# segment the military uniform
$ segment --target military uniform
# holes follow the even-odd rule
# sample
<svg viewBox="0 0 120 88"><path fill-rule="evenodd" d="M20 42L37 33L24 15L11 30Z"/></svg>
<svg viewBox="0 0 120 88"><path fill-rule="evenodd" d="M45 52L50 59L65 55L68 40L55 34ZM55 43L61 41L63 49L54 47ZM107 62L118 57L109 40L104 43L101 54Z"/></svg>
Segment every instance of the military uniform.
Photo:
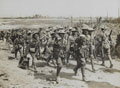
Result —
<svg viewBox="0 0 120 88"><path fill-rule="evenodd" d="M90 37L89 42L89 57L91 62L92 70L95 71L94 66L94 61L93 63L94 55L94 48L95 50L94 42L94 38L92 32L95 30L91 28L88 29Z"/></svg>
<svg viewBox="0 0 120 88"><path fill-rule="evenodd" d="M64 57L64 48L63 50L64 47L63 42L63 38L59 35L62 34L64 35L65 32L61 31L59 31L57 36L55 37L55 41L53 47L53 58L55 58L57 66L56 80L56 82L58 82L58 78L62 67L63 66L63 62L62 61Z"/></svg>
<svg viewBox="0 0 120 88"><path fill-rule="evenodd" d="M1 31L0 34L0 39L3 40L4 40L4 37L5 35L3 31Z"/></svg>
<svg viewBox="0 0 120 88"><path fill-rule="evenodd" d="M73 53L74 55L74 47L75 41L77 37L75 34L75 32L78 32L74 29L71 29L72 33L71 31L72 34L68 37L68 48L70 49L68 49L67 62L68 64L70 56L72 56L74 59Z"/></svg>
<svg viewBox="0 0 120 88"><path fill-rule="evenodd" d="M29 31L27 36L26 37L26 43L25 52L25 56L27 56L29 52L30 56L31 54L32 60L32 66L34 67L34 71L37 72L36 68L35 59L36 53L39 48L39 43L37 39L37 38L34 37L31 33L31 31Z"/></svg>
<svg viewBox="0 0 120 88"><path fill-rule="evenodd" d="M85 53L85 60L87 63L90 55L89 50L90 41L90 37L88 33L89 26L85 24L83 24L82 27L82 34L85 35L85 46L86 44Z"/></svg>
<svg viewBox="0 0 120 88"><path fill-rule="evenodd" d="M52 57L53 58L53 45L54 45L55 40L53 35L54 33L51 34L51 37L49 37L48 41L46 46L46 53L45 53L45 56L47 56L46 58L47 58L47 62L49 64L50 60L52 60L53 61ZM53 63L54 63L54 62Z"/></svg>
<svg viewBox="0 0 120 88"><path fill-rule="evenodd" d="M115 48L116 54L120 59L120 32L117 36Z"/></svg>
<svg viewBox="0 0 120 88"><path fill-rule="evenodd" d="M24 39L22 37L20 39L20 36L21 36L23 35L19 35L18 38L17 36L15 40L14 41L14 45L13 43L15 52L15 58L17 58L17 53L19 52L20 53L20 57L24 56L23 55L22 48L23 50Z"/></svg>
<svg viewBox="0 0 120 88"><path fill-rule="evenodd" d="M26 57L29 52L30 48L30 44L32 40L32 36L30 31L30 34L29 32L27 33L31 35L26 35L25 38L25 55Z"/></svg>
<svg viewBox="0 0 120 88"><path fill-rule="evenodd" d="M83 81L85 81L85 52L86 44L85 46L86 39L84 35L82 35L76 39L75 42L76 44L74 48L75 48L74 57L77 62L77 65L74 69L75 75L76 75L79 68L81 68L82 78Z"/></svg>
<svg viewBox="0 0 120 88"><path fill-rule="evenodd" d="M57 63L57 64L58 67L62 67L62 59L61 61L62 53L63 53L62 50L63 49L62 44L62 39L61 38L57 38L56 37L55 42L53 46L53 56L55 59Z"/></svg>
<svg viewBox="0 0 120 88"><path fill-rule="evenodd" d="M105 54L110 62L110 68L112 68L113 67L111 55L110 47L110 43L108 35L105 33L105 30L108 28L103 27L105 28L101 27L102 33L103 31L102 36L102 65L105 65L104 61L105 63Z"/></svg>

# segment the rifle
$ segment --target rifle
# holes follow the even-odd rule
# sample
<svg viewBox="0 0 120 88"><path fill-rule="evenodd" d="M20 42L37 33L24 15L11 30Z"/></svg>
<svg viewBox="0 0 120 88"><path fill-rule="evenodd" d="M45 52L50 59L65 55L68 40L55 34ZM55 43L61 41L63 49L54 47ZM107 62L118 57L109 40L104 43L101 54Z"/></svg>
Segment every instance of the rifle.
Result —
<svg viewBox="0 0 120 88"><path fill-rule="evenodd" d="M109 36L108 34L109 40L109 41L113 40L111 39L111 35L113 31L111 29Z"/></svg>
<svg viewBox="0 0 120 88"><path fill-rule="evenodd" d="M42 40L49 34L46 34L40 38L40 34L39 37L39 45L38 49L39 47L38 51L39 57L38 56L39 60L41 58L40 47Z"/></svg>
<svg viewBox="0 0 120 88"><path fill-rule="evenodd" d="M41 40L46 37L47 37L48 34L46 34L39 39Z"/></svg>

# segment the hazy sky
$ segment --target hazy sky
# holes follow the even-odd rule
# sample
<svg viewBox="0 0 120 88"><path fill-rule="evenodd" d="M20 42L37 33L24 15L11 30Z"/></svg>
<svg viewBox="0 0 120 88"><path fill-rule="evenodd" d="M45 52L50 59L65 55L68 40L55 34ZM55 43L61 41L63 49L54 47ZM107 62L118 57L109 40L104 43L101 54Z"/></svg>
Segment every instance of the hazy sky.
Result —
<svg viewBox="0 0 120 88"><path fill-rule="evenodd" d="M108 16L112 16L117 17L118 15L118 8L120 8L120 0L0 0L0 17L13 16L31 16L35 14L49 15L52 16L72 16L76 17L81 16L107 16L107 14L108 12Z"/></svg>

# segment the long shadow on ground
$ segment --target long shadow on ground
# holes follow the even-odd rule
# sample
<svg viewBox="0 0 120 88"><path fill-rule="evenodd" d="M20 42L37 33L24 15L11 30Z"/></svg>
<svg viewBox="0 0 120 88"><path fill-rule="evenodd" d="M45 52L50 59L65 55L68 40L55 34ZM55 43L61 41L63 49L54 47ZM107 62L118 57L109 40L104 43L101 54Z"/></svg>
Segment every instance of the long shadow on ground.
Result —
<svg viewBox="0 0 120 88"><path fill-rule="evenodd" d="M88 88L120 88L120 87L116 87L116 86L109 84L111 83L103 82L99 82L91 81L87 81L89 82L85 82L88 84Z"/></svg>
<svg viewBox="0 0 120 88"><path fill-rule="evenodd" d="M100 70L104 71L106 73L110 73L119 72L120 74L120 70L111 68L100 68Z"/></svg>

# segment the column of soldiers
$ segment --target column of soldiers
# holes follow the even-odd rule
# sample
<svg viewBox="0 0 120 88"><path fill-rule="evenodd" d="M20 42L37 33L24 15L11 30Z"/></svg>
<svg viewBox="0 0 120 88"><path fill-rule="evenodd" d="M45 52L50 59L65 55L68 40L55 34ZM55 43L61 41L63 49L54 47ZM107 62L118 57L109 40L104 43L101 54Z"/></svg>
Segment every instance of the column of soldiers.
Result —
<svg viewBox="0 0 120 88"><path fill-rule="evenodd" d="M113 66L110 50L110 46L111 40L109 40L109 35L108 35L104 32L108 29L105 26L101 27L102 34L100 35L101 41L99 41L95 40L95 36L98 36L93 33L98 30L96 30L84 24L83 26L82 24L81 31L79 28L75 27L70 27L66 28L62 27L50 27L47 29L41 28L36 32L35 32L31 30L21 30L23 29L17 30L10 30L5 33L3 37L3 32L0 33L2 37L2 40L4 36L5 37L7 42L8 42L13 45L13 49L15 56L16 59L18 59L18 55L17 57L18 52L20 53L20 57L18 66L21 67L28 69L30 68L29 62L30 58L29 59L28 54L30 54L32 58L32 65L31 65L34 69L35 72L37 72L36 63L36 59L38 59L45 60L47 64L50 64L50 61L52 61L56 67L57 68L56 73L56 82L59 82L60 72L63 66L63 65L68 64L70 63L70 59L74 59L77 63L74 69L73 70L76 76L78 69L81 69L82 79L84 81L86 80L85 73L85 69L86 63L90 62L91 64L92 71L95 72L94 61L94 60L96 57L97 56L95 52L97 52L96 47L96 41L101 45L101 49L100 51L101 53L102 65L105 65L105 61L106 59L105 55L106 55L110 63L110 68L114 67Z"/></svg>

